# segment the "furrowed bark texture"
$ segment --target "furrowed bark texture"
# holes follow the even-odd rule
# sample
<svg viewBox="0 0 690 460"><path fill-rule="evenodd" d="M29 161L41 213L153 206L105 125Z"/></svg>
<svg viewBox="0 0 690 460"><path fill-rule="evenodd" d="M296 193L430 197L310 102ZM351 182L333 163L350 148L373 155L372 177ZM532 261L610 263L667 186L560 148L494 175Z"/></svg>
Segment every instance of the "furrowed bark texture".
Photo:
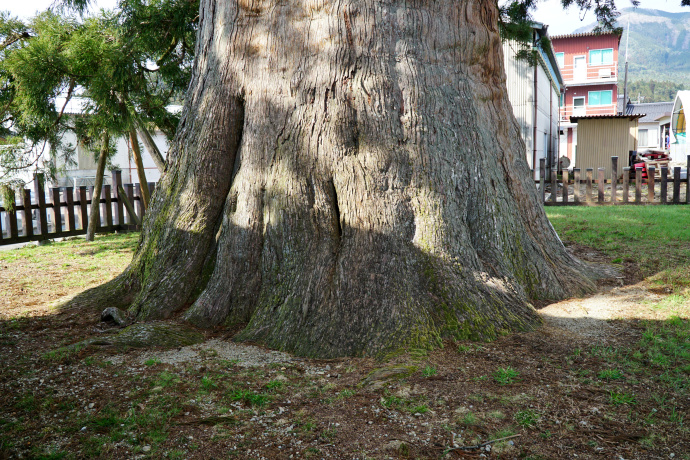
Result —
<svg viewBox="0 0 690 460"><path fill-rule="evenodd" d="M146 149L156 165L160 173L163 173L165 170L165 160L162 156L151 135L146 127L141 121L137 120L137 129Z"/></svg>
<svg viewBox="0 0 690 460"><path fill-rule="evenodd" d="M122 299L135 292L130 309L140 319L163 318L180 311L185 319L201 326L247 323L238 337L300 354L324 357L375 354L407 346L422 347L436 344L442 337L491 338L505 331L531 329L540 322L527 299L558 299L593 289L580 264L569 256L547 220L530 177L516 121L507 98L495 2L460 0L415 1L333 0L238 0L226 2L203 0L200 12L201 24L195 72L166 173L147 214L138 252L126 273L106 287Z"/></svg>
<svg viewBox="0 0 690 460"><path fill-rule="evenodd" d="M95 237L95 233L101 221L100 218L100 200L104 174L107 161L109 141L109 135L106 131L103 135L101 150L99 156L93 192L93 196L91 198L91 205L89 218L87 228L87 232L85 237L86 241L93 241Z"/></svg>
<svg viewBox="0 0 690 460"><path fill-rule="evenodd" d="M143 164L143 160L139 145L137 133L135 128L131 127L129 132L132 149L132 156L134 157L137 170L137 175L139 179L140 186L142 197L142 204L144 209L148 208L150 200L150 193Z"/></svg>

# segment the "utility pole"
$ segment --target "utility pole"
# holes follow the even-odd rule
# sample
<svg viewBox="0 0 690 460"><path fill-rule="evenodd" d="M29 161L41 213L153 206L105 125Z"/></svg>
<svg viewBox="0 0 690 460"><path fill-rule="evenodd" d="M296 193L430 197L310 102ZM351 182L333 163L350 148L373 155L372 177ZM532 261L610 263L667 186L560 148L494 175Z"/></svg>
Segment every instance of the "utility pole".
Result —
<svg viewBox="0 0 690 460"><path fill-rule="evenodd" d="M622 113L624 116L627 110L628 92L627 84L628 78L628 48L629 42L630 24L630 20L628 17L627 32L626 46L625 59L625 65L624 88L624 98L622 108Z"/></svg>

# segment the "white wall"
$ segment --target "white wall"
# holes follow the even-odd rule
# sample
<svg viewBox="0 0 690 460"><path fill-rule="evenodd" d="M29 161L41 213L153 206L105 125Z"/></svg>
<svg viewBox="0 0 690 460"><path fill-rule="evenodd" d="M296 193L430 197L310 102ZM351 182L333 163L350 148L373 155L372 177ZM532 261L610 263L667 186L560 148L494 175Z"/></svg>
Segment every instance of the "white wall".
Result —
<svg viewBox="0 0 690 460"><path fill-rule="evenodd" d="M655 122L653 123L639 123L638 128L638 145L637 147L638 151L643 151L651 149L659 149L663 147L659 139L659 124ZM641 145L639 131L644 129L648 130L647 131L647 138L648 140L647 145Z"/></svg>
<svg viewBox="0 0 690 460"><path fill-rule="evenodd" d="M93 152L86 151L79 146L75 156L76 166L68 167L65 173L59 176L57 185L62 187L67 186L92 185L96 174L96 162ZM111 169L121 169L123 183L139 183L135 161L131 156L131 149L127 138L121 137L116 140L116 151L110 161L113 167L106 170L104 179L106 184L111 184ZM147 182L157 182L161 175L153 160L141 141L140 143L143 163L145 170ZM167 155L168 145L167 139L162 132L158 131L151 134L164 159ZM77 138L71 133L67 133L63 139L64 142L70 142L74 147Z"/></svg>
<svg viewBox="0 0 690 460"><path fill-rule="evenodd" d="M513 112L520 127L520 132L525 143L526 151L526 159L531 169L532 167L533 135L532 127L533 123L534 98L533 89L533 68L529 66L526 61L516 59L516 52L520 50L520 45L514 41L505 41L503 44L504 58L504 65L506 73L506 83L509 99L513 108Z"/></svg>
<svg viewBox="0 0 690 460"><path fill-rule="evenodd" d="M119 138L117 144L117 152L114 156L111 161L113 165L119 167L122 172L122 179L124 183L139 183L139 179L137 173L136 165L129 152L130 148L128 139L124 138ZM140 139L139 143L142 154L142 160L145 171L147 182L157 182L161 175L153 160ZM159 130L155 133L151 133L154 141L164 158L166 157L168 149L168 144L167 139Z"/></svg>
<svg viewBox="0 0 690 460"><path fill-rule="evenodd" d="M687 144L673 144L672 142L670 152L671 157L671 161L680 163L685 164L687 161L687 156L690 155L690 144L686 143Z"/></svg>
<svg viewBox="0 0 690 460"><path fill-rule="evenodd" d="M552 156L557 156L559 140L558 133L559 122L558 105L560 95L553 87L544 68L537 66L537 101L536 140L534 136L534 87L535 69L524 60L516 60L515 53L520 49L516 42L508 41L503 44L507 88L509 98L525 144L525 157L530 168L534 170L534 178L539 179L539 159L547 157L549 152L557 152ZM534 148L536 144L536 164L534 164Z"/></svg>

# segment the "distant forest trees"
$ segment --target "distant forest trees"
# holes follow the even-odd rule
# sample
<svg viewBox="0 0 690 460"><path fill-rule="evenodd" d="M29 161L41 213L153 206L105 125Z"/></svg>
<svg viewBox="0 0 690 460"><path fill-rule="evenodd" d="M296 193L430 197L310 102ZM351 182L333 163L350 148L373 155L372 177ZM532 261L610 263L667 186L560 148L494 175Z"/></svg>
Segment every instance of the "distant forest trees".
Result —
<svg viewBox="0 0 690 460"><path fill-rule="evenodd" d="M629 99L633 102L649 103L650 102L663 102L674 101L678 91L685 90L686 86L684 84L670 81L644 80L633 81L628 83L629 88L628 91ZM623 93L623 82L619 82L619 94Z"/></svg>

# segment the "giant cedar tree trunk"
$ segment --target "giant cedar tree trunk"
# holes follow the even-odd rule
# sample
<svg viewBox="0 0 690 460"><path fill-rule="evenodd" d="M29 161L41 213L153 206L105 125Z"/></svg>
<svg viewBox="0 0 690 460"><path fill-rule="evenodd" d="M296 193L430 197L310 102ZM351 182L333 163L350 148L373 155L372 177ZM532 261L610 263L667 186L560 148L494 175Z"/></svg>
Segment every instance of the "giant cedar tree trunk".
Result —
<svg viewBox="0 0 690 460"><path fill-rule="evenodd" d="M121 277L91 293L91 298L127 305L139 320L167 318L179 311L187 321L203 326L247 323L238 337L300 354L324 357L371 354L408 346L429 346L443 337L490 338L504 331L529 329L540 323L529 299L555 299L592 290L593 284L582 274L583 266L567 254L543 212L525 160L525 149L507 97L495 2L472 0L403 1L351 0L203 0L195 70L178 132L170 152L168 169L148 211L139 247L131 265Z"/></svg>

